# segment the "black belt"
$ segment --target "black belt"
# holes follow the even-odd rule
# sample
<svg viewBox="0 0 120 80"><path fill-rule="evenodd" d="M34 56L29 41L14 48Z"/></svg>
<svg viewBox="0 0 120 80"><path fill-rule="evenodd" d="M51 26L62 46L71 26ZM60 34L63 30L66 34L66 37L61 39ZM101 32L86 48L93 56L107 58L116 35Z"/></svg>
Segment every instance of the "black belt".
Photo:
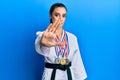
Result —
<svg viewBox="0 0 120 80"><path fill-rule="evenodd" d="M67 70L67 72L68 80L72 80L71 72L69 67L71 66L71 61L69 64L65 65L57 64L45 63L45 67L48 68L49 68L53 69L51 77L51 80L55 80L56 69L59 69L64 71Z"/></svg>

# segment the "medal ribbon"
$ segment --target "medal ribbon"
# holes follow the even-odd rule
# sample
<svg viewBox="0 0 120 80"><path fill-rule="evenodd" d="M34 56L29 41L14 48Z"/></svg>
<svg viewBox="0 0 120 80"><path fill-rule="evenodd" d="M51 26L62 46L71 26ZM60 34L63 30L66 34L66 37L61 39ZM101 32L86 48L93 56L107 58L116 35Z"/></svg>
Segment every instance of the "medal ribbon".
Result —
<svg viewBox="0 0 120 80"><path fill-rule="evenodd" d="M69 54L69 47L68 36L64 30L64 35L62 39L62 43L64 41L65 42L65 46L55 46L56 54L58 56L59 56L61 52L62 57L66 56L67 58ZM57 42L61 41L57 35L56 36L56 42Z"/></svg>

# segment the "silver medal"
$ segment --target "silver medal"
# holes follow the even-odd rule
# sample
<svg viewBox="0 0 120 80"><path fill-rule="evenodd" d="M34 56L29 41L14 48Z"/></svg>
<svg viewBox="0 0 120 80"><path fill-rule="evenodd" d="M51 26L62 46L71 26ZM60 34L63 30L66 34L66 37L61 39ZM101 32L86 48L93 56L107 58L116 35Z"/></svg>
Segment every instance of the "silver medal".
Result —
<svg viewBox="0 0 120 80"><path fill-rule="evenodd" d="M60 59L58 58L56 58L55 61L56 64L59 64L60 63Z"/></svg>

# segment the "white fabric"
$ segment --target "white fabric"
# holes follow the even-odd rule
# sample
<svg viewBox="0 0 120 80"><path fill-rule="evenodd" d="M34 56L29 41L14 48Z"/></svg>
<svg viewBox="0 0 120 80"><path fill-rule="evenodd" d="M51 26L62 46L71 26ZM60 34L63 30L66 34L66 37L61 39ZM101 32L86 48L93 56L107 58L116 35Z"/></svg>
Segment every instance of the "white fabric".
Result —
<svg viewBox="0 0 120 80"><path fill-rule="evenodd" d="M83 80L87 78L87 76L82 60L80 53L78 44L76 36L71 33L67 32L66 32L68 36L68 39L70 51L68 58L72 63L71 67L70 67L73 80ZM47 48L49 47L41 46L40 44L40 40L43 32L37 32L37 37L35 43L35 47L37 52L45 57L45 62L50 63L55 63L55 58L57 58L55 51L55 48L53 47ZM62 71L57 69L56 72L55 80L68 80L67 77L67 73L66 71ZM44 68L44 72L43 75L42 80L50 80L52 71L52 69ZM63 38L63 35L62 36Z"/></svg>

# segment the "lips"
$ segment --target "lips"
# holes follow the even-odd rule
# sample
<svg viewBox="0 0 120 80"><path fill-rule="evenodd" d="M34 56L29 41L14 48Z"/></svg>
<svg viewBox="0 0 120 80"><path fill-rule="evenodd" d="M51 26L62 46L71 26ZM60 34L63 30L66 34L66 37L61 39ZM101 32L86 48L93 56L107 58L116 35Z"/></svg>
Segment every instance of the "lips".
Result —
<svg viewBox="0 0 120 80"><path fill-rule="evenodd" d="M64 24L64 22L60 22L60 24Z"/></svg>

